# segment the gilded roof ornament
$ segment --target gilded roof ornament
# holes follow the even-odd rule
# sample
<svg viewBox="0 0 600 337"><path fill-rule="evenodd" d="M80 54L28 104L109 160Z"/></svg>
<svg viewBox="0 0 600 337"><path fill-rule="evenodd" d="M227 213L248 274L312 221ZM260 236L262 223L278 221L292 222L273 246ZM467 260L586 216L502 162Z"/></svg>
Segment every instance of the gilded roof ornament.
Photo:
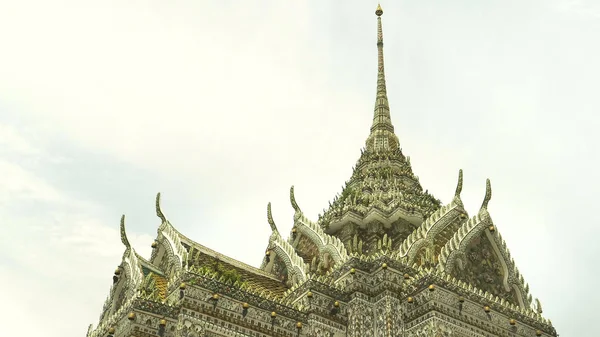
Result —
<svg viewBox="0 0 600 337"><path fill-rule="evenodd" d="M157 193L155 205L156 209L156 213L158 217L163 221L161 222L165 222L167 221L165 216L163 212L162 211L160 202L161 192Z"/></svg>
<svg viewBox="0 0 600 337"><path fill-rule="evenodd" d="M492 193L490 179L487 179L486 182L486 192L483 203L481 207L481 209L487 209L488 204L492 196Z"/></svg>
<svg viewBox="0 0 600 337"><path fill-rule="evenodd" d="M378 17L382 16L383 12L383 11L379 3L378 4L377 8L375 12L375 13Z"/></svg>
<svg viewBox="0 0 600 337"><path fill-rule="evenodd" d="M122 215L120 223L120 231L121 239L122 243L128 248L131 248L131 246L127 237L125 229L125 215Z"/></svg>
<svg viewBox="0 0 600 337"><path fill-rule="evenodd" d="M463 183L463 172L461 168L459 171L459 174L458 181L455 193L455 197L456 195L458 197L462 191Z"/></svg>
<svg viewBox="0 0 600 337"><path fill-rule="evenodd" d="M267 206L267 214L268 222L273 232L278 232L277 228L272 217L271 207L271 203L269 202Z"/></svg>

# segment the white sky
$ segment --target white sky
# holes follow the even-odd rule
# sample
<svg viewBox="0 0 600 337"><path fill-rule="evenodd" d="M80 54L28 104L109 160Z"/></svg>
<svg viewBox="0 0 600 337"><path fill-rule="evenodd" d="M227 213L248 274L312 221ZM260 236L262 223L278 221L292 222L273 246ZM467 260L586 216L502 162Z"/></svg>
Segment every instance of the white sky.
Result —
<svg viewBox="0 0 600 337"><path fill-rule="evenodd" d="M0 0L0 273L2 336L84 336L89 323L96 323L124 248L117 233L120 214L126 213L129 238L139 252L147 257L159 222L153 207L155 192L163 191L163 210L181 232L207 246L256 266L260 264L270 231L266 218L266 203L272 201L274 219L283 233L291 229L293 212L288 199L289 187L294 184L299 205L313 220L349 177L369 131L375 97L376 67L376 1L279 1L271 0L187 1ZM463 198L471 214L477 212L485 192L485 178L490 177L494 194L489 208L535 298L539 296L547 316L563 336L599 336L600 330L594 322L599 296L596 287L600 217L596 200L600 112L600 3L590 0L401 1L382 2L387 79L392 118L403 148L425 188L446 203L452 198L459 167L466 171Z"/></svg>

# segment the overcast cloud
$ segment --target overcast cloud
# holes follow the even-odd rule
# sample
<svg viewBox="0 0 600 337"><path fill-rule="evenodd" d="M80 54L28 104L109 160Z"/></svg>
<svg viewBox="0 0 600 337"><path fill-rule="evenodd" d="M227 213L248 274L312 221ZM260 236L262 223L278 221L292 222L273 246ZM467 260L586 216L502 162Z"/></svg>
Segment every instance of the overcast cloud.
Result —
<svg viewBox="0 0 600 337"><path fill-rule="evenodd" d="M207 246L258 267L271 231L266 220L266 204L272 201L274 219L283 233L291 229L293 212L288 199L289 187L295 184L297 202L314 220L347 180L368 135L375 97L376 65L376 1L232 1L0 0L0 273L2 336L84 336L89 323L96 324L123 251L118 232L119 215L126 213L129 239L139 253L148 256L159 222L153 205L156 192L163 192L163 211L181 232ZM600 92L600 4L593 0L495 0L485 1L445 0L409 1L382 1L387 81L393 121L402 146L423 186L444 202L451 201L460 167L465 173L463 199L472 215L478 210L485 192L485 178L491 178L493 193L489 211L532 291L561 336L600 336L596 319L600 215L597 211Z"/></svg>

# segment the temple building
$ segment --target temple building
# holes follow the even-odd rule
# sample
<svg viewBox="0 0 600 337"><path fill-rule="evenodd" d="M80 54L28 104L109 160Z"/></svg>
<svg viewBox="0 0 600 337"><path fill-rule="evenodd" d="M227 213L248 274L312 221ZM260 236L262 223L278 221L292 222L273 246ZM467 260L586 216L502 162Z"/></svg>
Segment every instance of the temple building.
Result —
<svg viewBox="0 0 600 337"><path fill-rule="evenodd" d="M365 146L349 180L322 215L315 222L306 217L294 195L294 186L290 190L290 201L294 211L293 224L290 234L280 233L271 215L271 205L267 205L267 221L273 231L266 243L264 258L259 268L250 266L205 247L182 234L169 221L161 209L159 193L156 198L156 212L161 221L150 259L138 255L128 241L123 216L120 228L125 251L117 269L97 326L89 326L87 337L140 337L263 336L366 337L448 336L457 337L496 336L558 336L550 321L543 317L540 301L532 296L487 208L492 195L490 180L486 182L482 205L473 215L468 214L461 200L463 174L460 170L452 202L445 204L423 189L412 169L410 160L402 151L390 117L384 68L382 22L382 8L376 8L378 64L377 85L373 122Z"/></svg>

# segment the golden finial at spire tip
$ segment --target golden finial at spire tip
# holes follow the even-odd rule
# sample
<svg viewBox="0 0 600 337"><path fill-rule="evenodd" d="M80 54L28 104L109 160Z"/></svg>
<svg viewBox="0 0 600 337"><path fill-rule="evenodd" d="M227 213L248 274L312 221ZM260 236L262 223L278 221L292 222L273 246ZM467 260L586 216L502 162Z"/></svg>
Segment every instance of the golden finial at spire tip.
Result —
<svg viewBox="0 0 600 337"><path fill-rule="evenodd" d="M375 13L377 16L381 16L383 13L383 11L379 3L378 4L377 8L375 12Z"/></svg>

